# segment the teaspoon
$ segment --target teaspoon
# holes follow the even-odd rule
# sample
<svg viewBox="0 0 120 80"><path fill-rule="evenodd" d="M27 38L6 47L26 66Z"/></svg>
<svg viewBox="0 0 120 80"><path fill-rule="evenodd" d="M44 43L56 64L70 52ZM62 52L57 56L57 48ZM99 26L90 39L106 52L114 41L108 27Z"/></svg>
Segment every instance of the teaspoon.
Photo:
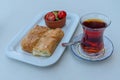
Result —
<svg viewBox="0 0 120 80"><path fill-rule="evenodd" d="M76 41L74 42L62 43L62 46L65 47L75 44L82 42L80 41Z"/></svg>

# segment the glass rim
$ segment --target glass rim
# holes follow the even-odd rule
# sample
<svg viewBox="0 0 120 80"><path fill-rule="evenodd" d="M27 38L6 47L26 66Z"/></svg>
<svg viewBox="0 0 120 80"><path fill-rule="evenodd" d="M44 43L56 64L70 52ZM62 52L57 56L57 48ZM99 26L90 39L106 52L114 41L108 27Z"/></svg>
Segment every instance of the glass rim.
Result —
<svg viewBox="0 0 120 80"><path fill-rule="evenodd" d="M82 19L87 16L96 14L99 15L106 17L109 21L107 24L108 27L111 23L111 22L110 18L106 15L102 13L94 12L90 12L92 13L88 13L82 16L81 15L80 22L81 26L83 21L82 20ZM93 18L96 19L98 18Z"/></svg>

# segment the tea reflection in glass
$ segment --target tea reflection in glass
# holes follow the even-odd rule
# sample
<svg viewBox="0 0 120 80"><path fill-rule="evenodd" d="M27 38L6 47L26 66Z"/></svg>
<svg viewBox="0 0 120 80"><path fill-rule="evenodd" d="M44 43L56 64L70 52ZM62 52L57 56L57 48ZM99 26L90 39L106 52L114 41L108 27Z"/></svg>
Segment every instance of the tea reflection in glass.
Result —
<svg viewBox="0 0 120 80"><path fill-rule="evenodd" d="M104 30L107 29L105 28L109 26L111 22L108 17L102 14L96 13L91 13L86 15L82 17L81 18L81 24L83 28L83 36L81 42L81 46L83 50L84 51L89 54L95 54L99 53L99 52L104 50L104 43L103 38Z"/></svg>

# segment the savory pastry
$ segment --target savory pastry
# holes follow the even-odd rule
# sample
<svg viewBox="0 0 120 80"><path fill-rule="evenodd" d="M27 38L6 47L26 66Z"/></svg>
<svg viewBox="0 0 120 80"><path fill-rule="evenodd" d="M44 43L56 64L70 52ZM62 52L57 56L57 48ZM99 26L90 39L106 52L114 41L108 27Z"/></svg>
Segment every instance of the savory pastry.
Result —
<svg viewBox="0 0 120 80"><path fill-rule="evenodd" d="M46 32L45 33L40 39L36 45L33 49L33 55L40 56L51 56L56 48L56 47L63 37L64 36L64 32L59 28L55 28L57 29L51 29Z"/></svg>
<svg viewBox="0 0 120 80"><path fill-rule="evenodd" d="M21 44L23 50L31 53L33 49L33 48L39 40L42 35L47 31L50 29L47 27L45 27L37 25L29 31L26 36L22 39Z"/></svg>

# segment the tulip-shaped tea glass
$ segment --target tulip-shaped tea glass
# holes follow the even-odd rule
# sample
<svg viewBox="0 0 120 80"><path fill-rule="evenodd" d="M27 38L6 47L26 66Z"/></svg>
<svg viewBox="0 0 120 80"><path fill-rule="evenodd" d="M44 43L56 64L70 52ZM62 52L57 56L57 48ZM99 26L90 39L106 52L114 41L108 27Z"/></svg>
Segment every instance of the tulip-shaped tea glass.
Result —
<svg viewBox="0 0 120 80"><path fill-rule="evenodd" d="M72 49L74 53L77 57L81 57L85 59L94 61L98 60L102 60L108 57L112 54L113 50L113 45L110 39L104 36L104 32L105 30L111 23L110 19L105 15L98 13L91 13L87 14L81 17L80 22L83 29L83 34L80 35L73 39L77 41L78 40L80 40L80 43L72 45Z"/></svg>

